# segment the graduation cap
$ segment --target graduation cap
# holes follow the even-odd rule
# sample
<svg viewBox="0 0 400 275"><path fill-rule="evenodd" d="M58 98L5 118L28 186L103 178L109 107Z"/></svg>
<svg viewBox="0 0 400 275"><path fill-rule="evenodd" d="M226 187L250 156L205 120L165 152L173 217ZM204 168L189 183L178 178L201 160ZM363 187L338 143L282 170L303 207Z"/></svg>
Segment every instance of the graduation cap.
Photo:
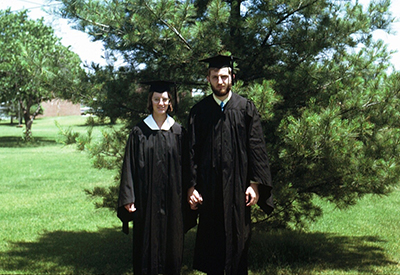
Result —
<svg viewBox="0 0 400 275"><path fill-rule="evenodd" d="M234 84L233 69L234 65L233 67L234 60L235 61L240 59L232 56L221 55L218 55L216 56L200 60L200 62L210 63L209 64L209 68L213 68L220 69L226 67L227 67L231 68L232 84L233 86Z"/></svg>
<svg viewBox="0 0 400 275"><path fill-rule="evenodd" d="M231 56L222 55L218 55L216 56L200 60L200 62L201 62L209 63L209 68L216 68L221 69L219 68L229 67L233 69L233 62L237 60L239 59L231 55Z"/></svg>
<svg viewBox="0 0 400 275"><path fill-rule="evenodd" d="M170 92L171 90L175 85L175 83L171 81L157 80L155 81L151 81L141 82L141 84L150 85L149 92L156 92L161 93L166 92L164 91Z"/></svg>
<svg viewBox="0 0 400 275"><path fill-rule="evenodd" d="M129 212L124 206L117 208L117 215L118 217L121 221L123 223L122 230L125 234L129 234L129 222L134 220L134 218L136 214L136 212Z"/></svg>

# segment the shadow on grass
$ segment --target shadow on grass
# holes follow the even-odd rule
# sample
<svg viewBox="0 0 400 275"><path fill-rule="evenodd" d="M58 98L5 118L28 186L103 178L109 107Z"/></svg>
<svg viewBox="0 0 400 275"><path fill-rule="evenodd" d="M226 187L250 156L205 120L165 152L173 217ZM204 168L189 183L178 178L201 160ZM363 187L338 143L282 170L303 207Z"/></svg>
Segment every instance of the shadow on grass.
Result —
<svg viewBox="0 0 400 275"><path fill-rule="evenodd" d="M339 236L334 234L320 233L307 233L284 231L275 231L264 233L255 231L252 237L252 242L249 254L249 269L258 274L313 274L313 272L345 272L351 270L356 271L360 274L373 274L374 270L386 267L394 266L397 264L390 260L381 245L384 241L378 237L366 236L357 237L347 236Z"/></svg>
<svg viewBox="0 0 400 275"><path fill-rule="evenodd" d="M358 270L359 273L373 273L374 268L396 264L388 259L383 249L378 246L383 241L375 237L344 237L320 233L300 233L283 231L285 232L254 233L249 254L249 270L254 274L310 274L323 271ZM0 259L8 259L0 264L1 269L8 272L39 274L39 273L64 274L132 274L132 235L126 235L120 232L119 227L109 229L102 229L96 232L76 232L60 231L44 233L37 242L18 242L10 244L9 251L0 253ZM185 237L185 248L182 274L194 274L191 268L195 235L195 230L190 230Z"/></svg>
<svg viewBox="0 0 400 275"><path fill-rule="evenodd" d="M27 142L23 141L22 136L18 137L19 136L1 136L0 139L0 147L5 148L26 148L44 146L48 146L57 144L56 141L48 138L42 137L34 137L33 141Z"/></svg>
<svg viewBox="0 0 400 275"><path fill-rule="evenodd" d="M0 263L0 268L6 271L19 273L40 274L46 273L55 274L123 274L132 273L132 246L131 235L125 235L118 229L102 229L97 232L80 232L58 231L44 233L37 242L17 242L11 244L12 249L7 252L0 254L0 259L7 259L7 262Z"/></svg>

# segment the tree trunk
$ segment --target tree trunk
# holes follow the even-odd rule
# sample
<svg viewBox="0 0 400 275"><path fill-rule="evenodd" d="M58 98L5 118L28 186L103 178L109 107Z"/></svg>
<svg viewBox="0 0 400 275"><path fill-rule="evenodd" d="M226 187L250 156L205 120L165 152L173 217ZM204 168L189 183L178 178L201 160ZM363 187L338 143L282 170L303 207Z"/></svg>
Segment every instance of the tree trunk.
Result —
<svg viewBox="0 0 400 275"><path fill-rule="evenodd" d="M32 98L30 98L26 100L26 106L24 106L23 101L24 100L20 100L19 104L22 111L25 124L25 130L24 137L26 141L27 141L31 140L32 136L32 128L33 122L37 115L40 113L41 107L40 103L41 103L39 99L37 101L37 108L33 114L30 114L30 110L33 104L34 103Z"/></svg>
<svg viewBox="0 0 400 275"><path fill-rule="evenodd" d="M241 37L241 28L242 24L241 20L240 9L242 0L232 0L231 3L230 25L230 29L231 43L230 47L233 55L237 52L237 47L241 47L242 40Z"/></svg>
<svg viewBox="0 0 400 275"><path fill-rule="evenodd" d="M30 117L30 109L32 105L32 100L30 99L29 98L26 102L26 106L24 106L24 104L23 100L20 100L19 105L20 103L20 109L25 123L25 127L24 136L25 141L27 141L31 140L31 129L32 123ZM20 123L22 122L20 118Z"/></svg>

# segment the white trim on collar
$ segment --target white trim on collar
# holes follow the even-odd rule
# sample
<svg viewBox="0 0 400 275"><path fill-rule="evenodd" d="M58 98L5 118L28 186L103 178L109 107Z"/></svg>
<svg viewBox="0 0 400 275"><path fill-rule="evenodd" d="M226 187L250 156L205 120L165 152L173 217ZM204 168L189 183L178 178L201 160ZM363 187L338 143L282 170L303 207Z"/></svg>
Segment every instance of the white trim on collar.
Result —
<svg viewBox="0 0 400 275"><path fill-rule="evenodd" d="M228 97L223 101L224 103L224 107L231 98L232 96L232 91L229 91ZM213 94L213 97L217 104L219 105L221 104L221 100L217 98L215 94Z"/></svg>
<svg viewBox="0 0 400 275"><path fill-rule="evenodd" d="M159 128L152 115L150 115L144 119L145 124L152 130L161 130L168 131L172 127L175 122L175 120L171 117L168 115L161 128Z"/></svg>

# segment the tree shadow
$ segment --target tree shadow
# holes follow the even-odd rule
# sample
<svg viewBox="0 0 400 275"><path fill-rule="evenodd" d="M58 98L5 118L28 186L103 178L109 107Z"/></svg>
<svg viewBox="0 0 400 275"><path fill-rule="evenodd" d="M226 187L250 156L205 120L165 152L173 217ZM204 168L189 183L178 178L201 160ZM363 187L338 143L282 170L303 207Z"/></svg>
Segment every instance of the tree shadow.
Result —
<svg viewBox="0 0 400 275"><path fill-rule="evenodd" d="M249 253L249 269L259 274L282 274L282 269L291 271L291 274L310 274L319 272L337 270L340 274L340 271L357 270L358 273L372 274L378 268L394 266L398 263L392 261L381 246L385 241L378 237L372 236L361 236L357 237L323 233L311 233L288 231L272 231L267 233L258 231L255 231L252 237L252 242Z"/></svg>
<svg viewBox="0 0 400 275"><path fill-rule="evenodd" d="M45 273L56 274L123 274L132 273L132 242L131 235L125 235L119 229L113 228L109 229L101 229L96 232L80 232L64 231L46 232L35 242L15 242L10 244L12 249L6 252L0 253L0 258L9 260L0 263L1 269L11 272L20 272L32 274L41 274Z"/></svg>
<svg viewBox="0 0 400 275"><path fill-rule="evenodd" d="M395 265L385 254L384 250L379 246L383 241L376 237L346 237L320 233L286 232L254 232L249 255L249 270L254 274L311 274L315 272L338 270L356 270L360 273L373 273L374 268ZM66 231L44 232L36 242L26 242L22 241L10 243L8 251L0 253L0 259L8 259L0 264L2 270L12 273L21 273L40 274L44 273L57 274L132 274L132 235L124 235L119 228L106 228L93 232L74 232ZM182 274L194 274L192 268L193 249L195 237L195 228L185 235L185 247Z"/></svg>
<svg viewBox="0 0 400 275"><path fill-rule="evenodd" d="M52 139L44 137L33 137L33 140L28 142L23 141L22 136L18 137L19 136L1 136L0 139L0 148L26 148L35 147L48 146L55 145L58 143L53 139Z"/></svg>

